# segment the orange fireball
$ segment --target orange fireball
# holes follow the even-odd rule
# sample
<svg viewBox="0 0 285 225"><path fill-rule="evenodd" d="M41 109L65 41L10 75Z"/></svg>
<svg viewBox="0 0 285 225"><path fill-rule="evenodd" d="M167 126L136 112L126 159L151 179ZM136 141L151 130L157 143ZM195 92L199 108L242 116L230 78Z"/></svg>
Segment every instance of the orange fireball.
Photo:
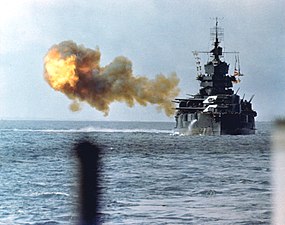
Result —
<svg viewBox="0 0 285 225"><path fill-rule="evenodd" d="M158 110L163 109L168 117L173 115L175 106L171 100L178 95L179 91L178 85L179 80L175 73L167 77L161 74L157 75L155 79L151 80L144 76L137 76L133 74L132 66L132 62L125 57L121 56L117 57L109 64L103 67L100 66L100 58L101 54L98 48L94 49L86 48L82 45L78 45L72 41L64 41L52 47L48 52L45 58L45 70L44 75L46 80L52 88L63 93L74 102L70 106L71 111L76 111L80 110L80 102L86 102L98 110L102 111L107 116L110 109L110 104L115 101L124 102L131 108L136 102L144 106L148 104L156 104Z"/></svg>
<svg viewBox="0 0 285 225"><path fill-rule="evenodd" d="M63 58L59 51L56 49L51 49L46 56L44 60L45 62L45 77L48 82L54 89L58 91L62 89L67 86L74 88L78 82L79 78L76 73L76 57L74 54L69 56L65 58Z"/></svg>

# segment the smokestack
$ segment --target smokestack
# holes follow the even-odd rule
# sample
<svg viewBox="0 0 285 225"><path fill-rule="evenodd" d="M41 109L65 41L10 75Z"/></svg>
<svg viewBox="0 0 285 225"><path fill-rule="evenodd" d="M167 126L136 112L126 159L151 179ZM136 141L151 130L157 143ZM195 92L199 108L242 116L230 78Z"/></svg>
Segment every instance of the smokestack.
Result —
<svg viewBox="0 0 285 225"><path fill-rule="evenodd" d="M272 224L277 225L281 225L285 224L285 120L278 120L275 122L274 131L272 137L272 162L273 182L272 184L273 194L272 198L273 202L273 207Z"/></svg>
<svg viewBox="0 0 285 225"><path fill-rule="evenodd" d="M117 57L108 65L103 68L100 64L100 60L101 54L99 49L92 49L86 48L82 45L78 45L71 41L65 41L51 47L44 59L44 76L49 85L55 90L63 93L74 102L70 106L71 111L78 111L80 108L79 102L86 102L97 109L101 111L107 116L109 112L110 104L115 101L120 102L125 102L130 108L136 103L145 106L148 104L152 104L156 105L158 110L163 110L167 116L173 116L175 105L171 100L175 98L179 93L178 85L179 81L175 73L168 76L167 77L161 74L157 75L155 79L151 80L144 76L137 76L133 74L131 61L125 57L121 56Z"/></svg>

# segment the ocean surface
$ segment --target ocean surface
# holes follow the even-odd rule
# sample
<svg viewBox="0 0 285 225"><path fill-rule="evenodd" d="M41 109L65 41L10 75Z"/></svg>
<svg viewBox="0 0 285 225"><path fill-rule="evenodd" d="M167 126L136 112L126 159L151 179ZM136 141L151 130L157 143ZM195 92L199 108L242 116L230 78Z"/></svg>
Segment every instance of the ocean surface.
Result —
<svg viewBox="0 0 285 225"><path fill-rule="evenodd" d="M272 211L271 200L271 189L270 141L271 123L265 122L257 122L257 134L245 136L180 136L174 135L172 129L175 123L121 122L88 122L32 121L0 121L0 224L24 224L28 225L43 224L75 224L78 220L78 163L73 150L75 143L82 139L86 138L99 144L103 150L101 184L102 188L100 218L103 224L194 224L227 225L231 224L250 225L270 224Z"/></svg>

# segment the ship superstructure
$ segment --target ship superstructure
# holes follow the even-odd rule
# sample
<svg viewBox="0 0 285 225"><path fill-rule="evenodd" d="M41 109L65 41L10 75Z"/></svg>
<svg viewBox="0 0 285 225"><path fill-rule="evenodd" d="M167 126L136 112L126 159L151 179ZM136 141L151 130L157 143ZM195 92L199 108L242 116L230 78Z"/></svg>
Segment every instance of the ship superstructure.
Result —
<svg viewBox="0 0 285 225"><path fill-rule="evenodd" d="M223 36L223 29L218 26L218 19L216 19L216 25L211 31L213 39L213 49L209 52L193 52L196 60L197 72L197 79L200 83L200 89L198 94L192 95L188 98L176 98L174 102L178 104L175 117L176 121L175 131L181 134L200 134L211 135L234 134L255 134L255 118L258 114L252 108L252 103L251 103L253 96L248 101L238 95L238 91L234 92L232 89L233 83L237 83L240 81L239 77L241 76L238 52L224 52L222 47L220 45L220 41ZM235 54L235 67L232 75L229 74L229 65L223 60L225 53L230 53ZM204 66L204 73L202 72L202 68L200 60L199 53L206 53L210 55L208 62Z"/></svg>

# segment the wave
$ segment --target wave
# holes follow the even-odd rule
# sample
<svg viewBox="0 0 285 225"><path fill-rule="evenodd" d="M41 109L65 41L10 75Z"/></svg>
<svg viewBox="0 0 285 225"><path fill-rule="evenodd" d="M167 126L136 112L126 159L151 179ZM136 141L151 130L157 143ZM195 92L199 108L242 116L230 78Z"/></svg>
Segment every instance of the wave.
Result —
<svg viewBox="0 0 285 225"><path fill-rule="evenodd" d="M25 196L34 197L44 197L59 196L63 196L68 197L69 195L69 194L62 192L37 192L33 193Z"/></svg>
<svg viewBox="0 0 285 225"><path fill-rule="evenodd" d="M171 134L174 132L171 130L151 129L121 129L105 128L87 127L83 127L85 128L71 129L17 129L19 128L11 129L0 129L3 131L23 132L33 132L52 133L162 133Z"/></svg>

